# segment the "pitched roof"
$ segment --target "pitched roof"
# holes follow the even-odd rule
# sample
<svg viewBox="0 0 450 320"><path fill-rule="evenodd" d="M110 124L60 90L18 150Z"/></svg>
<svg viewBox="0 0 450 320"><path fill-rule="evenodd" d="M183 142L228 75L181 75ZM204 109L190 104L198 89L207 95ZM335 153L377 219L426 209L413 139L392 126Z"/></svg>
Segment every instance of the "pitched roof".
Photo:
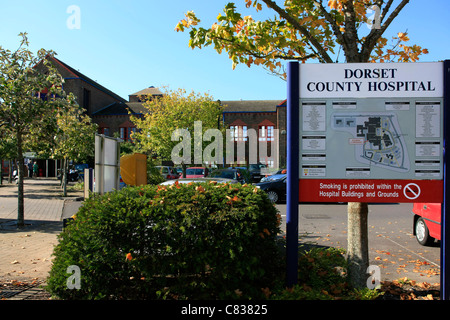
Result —
<svg viewBox="0 0 450 320"><path fill-rule="evenodd" d="M277 107L285 106L286 100L237 100L235 101L222 101L220 102L224 109L224 113L242 113L265 112L276 112ZM109 105L93 113L93 116L112 115L128 115L128 109L134 114L143 114L147 113L147 109L144 107L142 102L117 102Z"/></svg>
<svg viewBox="0 0 450 320"><path fill-rule="evenodd" d="M126 100L121 97L110 90L106 88L90 78L73 68L55 57L51 57L56 63L58 65L64 70L68 73L64 74L61 75L66 79L73 78L77 78L86 82L92 85L102 91L111 96L119 101L126 102Z"/></svg>
<svg viewBox="0 0 450 320"><path fill-rule="evenodd" d="M221 104L224 108L224 112L243 112L241 113L250 112L276 112L277 106L281 104L284 100L238 100L234 101L220 101Z"/></svg>
<svg viewBox="0 0 450 320"><path fill-rule="evenodd" d="M154 87L155 86L150 86L150 87L139 91L130 95L131 96L152 95L163 95L163 94L159 89Z"/></svg>
<svg viewBox="0 0 450 320"><path fill-rule="evenodd" d="M92 114L94 116L117 115L127 115L129 114L128 110L132 112L130 113L136 114L140 114L147 113L146 109L144 108L142 103L136 102L128 102L124 103L120 102L115 102L97 111Z"/></svg>

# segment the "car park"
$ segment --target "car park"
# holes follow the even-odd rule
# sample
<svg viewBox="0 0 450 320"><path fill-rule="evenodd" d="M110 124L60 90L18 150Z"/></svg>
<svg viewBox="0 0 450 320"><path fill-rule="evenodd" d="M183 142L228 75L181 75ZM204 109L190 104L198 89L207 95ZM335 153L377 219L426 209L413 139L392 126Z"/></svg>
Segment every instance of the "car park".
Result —
<svg viewBox="0 0 450 320"><path fill-rule="evenodd" d="M180 178L177 172L177 170L170 166L155 166L155 168L159 170L163 178L167 180L176 179Z"/></svg>
<svg viewBox="0 0 450 320"><path fill-rule="evenodd" d="M430 245L436 240L441 240L441 203L414 203L412 211L413 217L413 233L420 245Z"/></svg>
<svg viewBox="0 0 450 320"><path fill-rule="evenodd" d="M266 192L269 199L274 203L278 203L286 199L286 182L287 174L281 174L279 175L275 175L269 180L255 184L257 187Z"/></svg>
<svg viewBox="0 0 450 320"><path fill-rule="evenodd" d="M182 178L175 180L169 180L161 183L158 185L171 185L176 183L177 182L182 184L197 183L201 183L205 182L208 183L212 182L223 183L228 183L233 184L238 183L238 181L233 179L222 178L218 177L212 178L214 177L206 177L204 178Z"/></svg>

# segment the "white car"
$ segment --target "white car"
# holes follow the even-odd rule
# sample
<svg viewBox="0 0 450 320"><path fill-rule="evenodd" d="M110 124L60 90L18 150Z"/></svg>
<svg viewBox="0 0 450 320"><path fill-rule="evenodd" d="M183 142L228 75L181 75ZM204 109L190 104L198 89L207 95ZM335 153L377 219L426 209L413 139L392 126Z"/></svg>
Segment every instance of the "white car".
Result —
<svg viewBox="0 0 450 320"><path fill-rule="evenodd" d="M177 181L184 184L191 183L200 183L204 182L208 183L212 181L214 181L218 183L229 183L231 184L238 183L238 181L233 179L219 178L218 176L217 178L211 177L207 177L203 178L182 178L175 180L168 180L159 184L160 185L169 185L173 184Z"/></svg>

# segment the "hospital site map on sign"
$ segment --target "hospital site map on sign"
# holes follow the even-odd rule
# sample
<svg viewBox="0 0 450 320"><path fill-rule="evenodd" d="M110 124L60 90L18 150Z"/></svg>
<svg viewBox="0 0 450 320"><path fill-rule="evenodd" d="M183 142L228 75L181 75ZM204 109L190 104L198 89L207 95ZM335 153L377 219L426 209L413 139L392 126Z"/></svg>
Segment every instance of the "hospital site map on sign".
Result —
<svg viewBox="0 0 450 320"><path fill-rule="evenodd" d="M355 146L355 159L359 162L399 172L406 172L410 170L410 163L404 138L401 133L396 114L388 113L334 113L332 116L332 129L339 131L347 131L354 137L349 139L349 143Z"/></svg>

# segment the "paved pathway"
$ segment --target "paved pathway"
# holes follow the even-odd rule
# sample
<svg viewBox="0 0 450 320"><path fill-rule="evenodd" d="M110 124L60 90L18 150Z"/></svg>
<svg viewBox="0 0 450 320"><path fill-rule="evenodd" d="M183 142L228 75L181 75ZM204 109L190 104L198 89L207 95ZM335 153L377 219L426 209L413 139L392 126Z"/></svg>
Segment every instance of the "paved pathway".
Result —
<svg viewBox="0 0 450 320"><path fill-rule="evenodd" d="M16 221L17 217L17 186L13 184L0 186L0 281L30 281L45 282L51 267L53 249L57 242L57 235L62 231L62 216L70 216L75 213L70 211L77 210L79 206L74 206L72 201L62 198L62 193L59 187L59 181L55 179L26 179L24 184L25 196L24 204L25 208L25 228L17 229ZM81 195L80 192L73 195ZM64 207L68 207L65 213Z"/></svg>
<svg viewBox="0 0 450 320"><path fill-rule="evenodd" d="M24 184L25 196L24 204L25 208L25 220L50 221L60 221L62 211L64 204L64 199L61 198L61 190L59 187L59 181L54 179L27 179ZM0 187L0 223L5 222L5 220L17 220L17 196L18 192L15 184Z"/></svg>

